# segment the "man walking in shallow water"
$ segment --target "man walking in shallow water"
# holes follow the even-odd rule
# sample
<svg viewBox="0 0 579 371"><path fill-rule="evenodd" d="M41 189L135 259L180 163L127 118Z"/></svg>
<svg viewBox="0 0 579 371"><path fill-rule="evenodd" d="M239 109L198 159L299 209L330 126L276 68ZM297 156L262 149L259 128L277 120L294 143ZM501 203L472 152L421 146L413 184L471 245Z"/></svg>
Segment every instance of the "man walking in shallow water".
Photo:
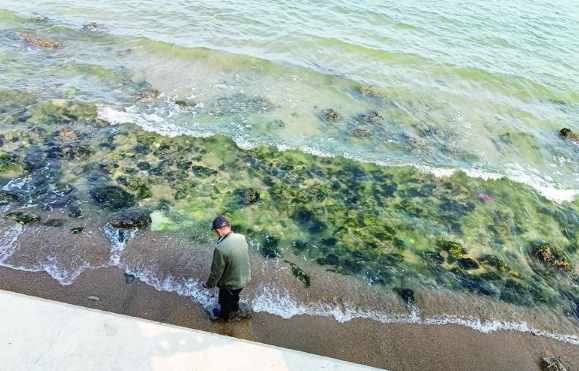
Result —
<svg viewBox="0 0 579 371"><path fill-rule="evenodd" d="M217 286L219 289L219 296L218 301L220 308L213 309L213 315L227 321L229 320L231 312L239 310L239 294L245 286L250 280L251 273L247 241L244 235L233 232L230 224L226 217L219 216L214 219L212 229L217 233L218 237L217 246L214 251L209 278L203 283L203 287L207 289Z"/></svg>

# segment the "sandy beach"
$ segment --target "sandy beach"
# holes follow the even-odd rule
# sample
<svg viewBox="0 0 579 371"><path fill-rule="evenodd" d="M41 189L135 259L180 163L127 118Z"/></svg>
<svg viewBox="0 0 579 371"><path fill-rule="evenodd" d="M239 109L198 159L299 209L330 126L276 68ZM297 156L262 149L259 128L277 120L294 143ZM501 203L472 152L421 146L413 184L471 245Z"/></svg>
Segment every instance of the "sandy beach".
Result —
<svg viewBox="0 0 579 371"><path fill-rule="evenodd" d="M161 292L137 279L130 284L126 283L122 270L118 268L105 268L85 271L71 285L63 286L43 272L26 272L0 267L0 289L87 307L255 341L391 370L540 370L540 357L559 357L568 370L579 370L579 347L545 337L511 331L502 331L486 334L458 325L385 324L371 320L357 319L342 323L330 318L310 316L296 316L286 319L265 313L255 313L252 318L238 322L226 323L211 322L201 306L190 299L170 292ZM99 300L87 299L94 296Z"/></svg>

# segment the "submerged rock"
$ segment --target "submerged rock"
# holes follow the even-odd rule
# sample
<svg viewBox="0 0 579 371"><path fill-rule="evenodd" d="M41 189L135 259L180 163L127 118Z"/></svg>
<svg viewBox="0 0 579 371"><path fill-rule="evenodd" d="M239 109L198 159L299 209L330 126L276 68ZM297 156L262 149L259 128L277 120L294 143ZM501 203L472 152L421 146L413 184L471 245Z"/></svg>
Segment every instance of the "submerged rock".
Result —
<svg viewBox="0 0 579 371"><path fill-rule="evenodd" d="M454 262L456 259L460 258L468 253L468 249L459 243L452 241L444 240L440 240L436 243L442 250L448 252L448 259L450 263Z"/></svg>
<svg viewBox="0 0 579 371"><path fill-rule="evenodd" d="M457 262L458 266L465 270L472 270L477 269L479 268L479 264L474 260L470 258L459 258Z"/></svg>
<svg viewBox="0 0 579 371"><path fill-rule="evenodd" d="M98 24L94 22L90 22L88 23L83 25L83 29L86 30L94 30L98 28Z"/></svg>
<svg viewBox="0 0 579 371"><path fill-rule="evenodd" d="M359 87L359 89L360 93L364 96L369 96L380 97L384 94L377 88L372 86L363 85Z"/></svg>
<svg viewBox="0 0 579 371"><path fill-rule="evenodd" d="M27 224L31 222L38 221L40 220L40 218L37 214L25 212L10 212L6 214L5 215L6 218L14 220L21 224Z"/></svg>
<svg viewBox="0 0 579 371"><path fill-rule="evenodd" d="M133 282L135 280L136 276L127 272L125 272L124 275L126 283L129 284Z"/></svg>
<svg viewBox="0 0 579 371"><path fill-rule="evenodd" d="M241 190L239 191L241 195L243 205L249 205L257 203L260 199L260 195L258 191L256 189L252 188L248 188L248 189Z"/></svg>
<svg viewBox="0 0 579 371"><path fill-rule="evenodd" d="M151 90L146 90L139 93L139 98L144 101L149 102L153 101L159 94L159 91L156 89L149 89Z"/></svg>
<svg viewBox="0 0 579 371"><path fill-rule="evenodd" d="M338 121L342 121L342 116L337 112L333 109L331 108L321 112L320 118L324 121L331 121L335 122Z"/></svg>
<svg viewBox="0 0 579 371"><path fill-rule="evenodd" d="M568 271L572 270L569 260L561 249L553 246L547 243L541 245L533 247L533 255L537 257L548 266Z"/></svg>
<svg viewBox="0 0 579 371"><path fill-rule="evenodd" d="M105 186L101 187L95 188L89 192L92 199L95 204L105 209L113 210L114 211L133 206L135 203L133 195L127 192L121 188L114 186Z"/></svg>
<svg viewBox="0 0 579 371"><path fill-rule="evenodd" d="M293 246L299 251L303 251L307 249L309 245L307 242L299 240L293 241Z"/></svg>
<svg viewBox="0 0 579 371"><path fill-rule="evenodd" d="M17 195L4 190L0 190L0 205L15 202L18 198L18 196Z"/></svg>
<svg viewBox="0 0 579 371"><path fill-rule="evenodd" d="M358 137L366 137L372 135L372 133L370 129L365 127L357 127L352 131L352 135Z"/></svg>
<svg viewBox="0 0 579 371"><path fill-rule="evenodd" d="M371 112L363 114L358 115L357 118L359 120L366 123L373 123L378 122L383 120L383 117L379 113L375 111L371 111Z"/></svg>
<svg viewBox="0 0 579 371"><path fill-rule="evenodd" d="M434 264L440 265L438 264L443 264L445 260L444 258L439 252L435 251L423 251L419 252L419 254L422 258L429 262L436 263Z"/></svg>
<svg viewBox="0 0 579 371"><path fill-rule="evenodd" d="M218 174L218 171L202 166L193 166L191 169L194 175L200 178L204 179L210 177L210 176Z"/></svg>
<svg viewBox="0 0 579 371"><path fill-rule="evenodd" d="M36 46L47 48L57 48L61 46L60 42L55 42L37 38L27 33L23 32L17 32L16 34L25 41Z"/></svg>
<svg viewBox="0 0 579 371"><path fill-rule="evenodd" d="M7 154L0 151L0 174L5 173L21 173L24 169L24 165L22 159L16 155L11 154Z"/></svg>
<svg viewBox="0 0 579 371"><path fill-rule="evenodd" d="M410 289L406 288L401 288L397 287L393 289L402 299L406 304L410 305L414 305L415 302L414 291Z"/></svg>
<svg viewBox="0 0 579 371"><path fill-rule="evenodd" d="M42 224L51 227L59 227L63 226L68 222L64 219L50 219L45 222Z"/></svg>
<svg viewBox="0 0 579 371"><path fill-rule="evenodd" d="M579 135L572 132L572 130L568 128L564 128L560 130L560 135L566 138L573 139L571 140L579 141Z"/></svg>
<svg viewBox="0 0 579 371"><path fill-rule="evenodd" d="M83 210L81 209L79 205L75 204L69 206L68 215L69 217L74 218L76 219L81 218L84 216Z"/></svg>
<svg viewBox="0 0 579 371"><path fill-rule="evenodd" d="M194 106L195 104L190 102L186 100L175 100L175 104L179 106L180 107L184 108L188 108Z"/></svg>
<svg viewBox="0 0 579 371"><path fill-rule="evenodd" d="M128 229L137 227L140 228L146 227L150 225L152 221L149 211L135 210L128 210L126 211L118 212L112 215L109 219L109 224L115 228L119 228Z"/></svg>
<svg viewBox="0 0 579 371"><path fill-rule="evenodd" d="M284 255L279 251L278 247L280 239L278 237L270 235L265 235L263 241L263 245L260 250L261 254L266 258L280 258Z"/></svg>

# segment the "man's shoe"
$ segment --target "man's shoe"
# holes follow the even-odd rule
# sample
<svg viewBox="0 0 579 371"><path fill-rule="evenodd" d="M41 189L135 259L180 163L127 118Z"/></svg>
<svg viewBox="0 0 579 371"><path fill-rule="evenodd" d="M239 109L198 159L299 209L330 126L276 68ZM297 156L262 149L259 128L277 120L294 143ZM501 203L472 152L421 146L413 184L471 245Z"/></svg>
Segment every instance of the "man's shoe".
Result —
<svg viewBox="0 0 579 371"><path fill-rule="evenodd" d="M218 308L214 308L212 311L212 312L214 316L212 319L213 320L220 320L229 321L229 318L225 319L227 318L222 317L222 314L220 309Z"/></svg>

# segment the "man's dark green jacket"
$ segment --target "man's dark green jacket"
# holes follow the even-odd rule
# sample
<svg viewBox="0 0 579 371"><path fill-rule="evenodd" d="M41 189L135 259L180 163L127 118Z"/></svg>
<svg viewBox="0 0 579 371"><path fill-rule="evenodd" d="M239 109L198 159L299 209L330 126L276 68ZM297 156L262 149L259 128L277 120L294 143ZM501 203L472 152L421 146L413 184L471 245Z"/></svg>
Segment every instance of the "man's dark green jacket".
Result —
<svg viewBox="0 0 579 371"><path fill-rule="evenodd" d="M244 235L231 232L217 245L214 251L210 275L206 283L210 287L216 286L221 288L234 289L242 289L250 280L251 272L247 241Z"/></svg>

